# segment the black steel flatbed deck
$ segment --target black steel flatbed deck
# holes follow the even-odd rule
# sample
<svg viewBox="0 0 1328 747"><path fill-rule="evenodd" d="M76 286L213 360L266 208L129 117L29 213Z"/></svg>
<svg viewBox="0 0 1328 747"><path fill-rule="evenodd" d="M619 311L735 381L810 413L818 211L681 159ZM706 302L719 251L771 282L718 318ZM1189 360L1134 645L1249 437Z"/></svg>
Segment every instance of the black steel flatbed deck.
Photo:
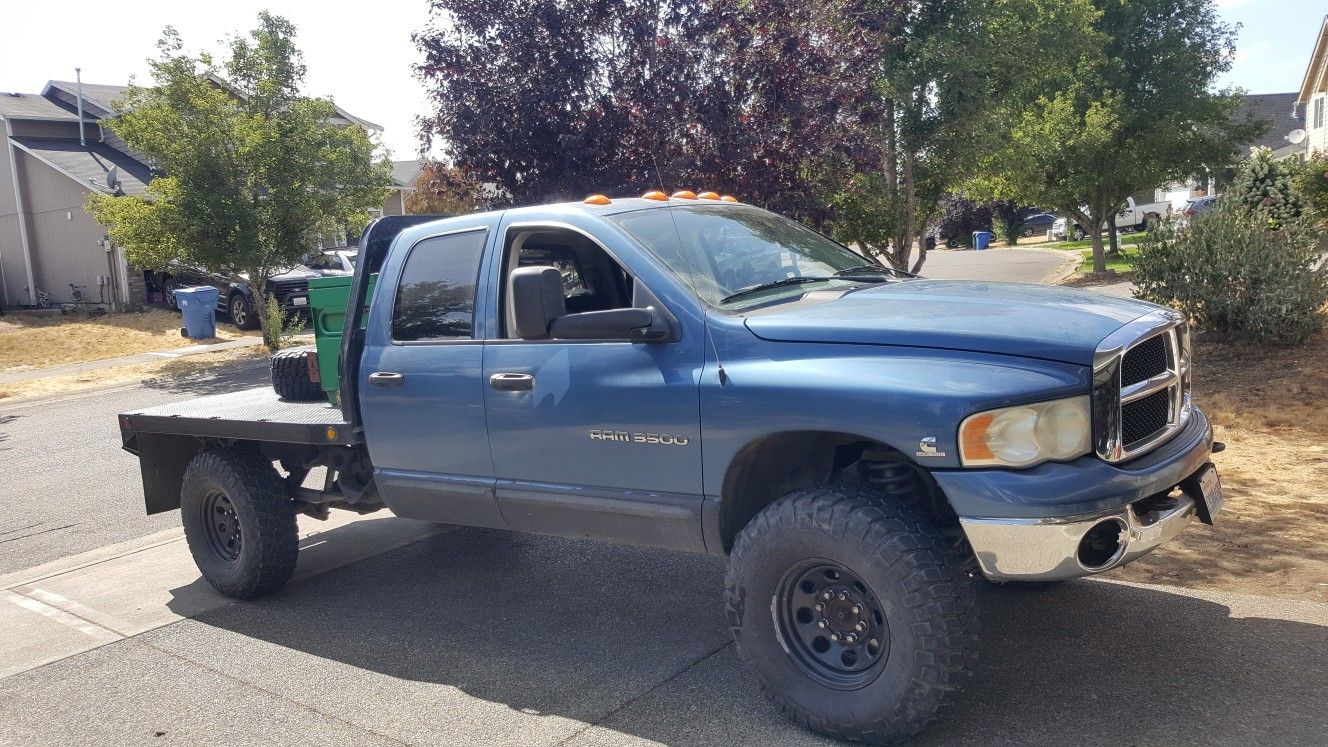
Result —
<svg viewBox="0 0 1328 747"><path fill-rule="evenodd" d="M360 442L360 438L343 418L340 409L323 402L290 402L280 399L270 386L200 398L122 413L118 419L126 444L136 434L174 435L245 440L261 442L318 445L352 445Z"/></svg>

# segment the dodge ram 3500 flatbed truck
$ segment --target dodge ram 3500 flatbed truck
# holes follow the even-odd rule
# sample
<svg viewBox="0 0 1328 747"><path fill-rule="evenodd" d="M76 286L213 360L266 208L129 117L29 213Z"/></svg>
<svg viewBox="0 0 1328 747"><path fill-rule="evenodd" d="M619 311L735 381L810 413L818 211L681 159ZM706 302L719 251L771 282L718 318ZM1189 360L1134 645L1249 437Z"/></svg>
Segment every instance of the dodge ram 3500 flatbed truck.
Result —
<svg viewBox="0 0 1328 747"><path fill-rule="evenodd" d="M123 445L140 459L148 513L180 509L188 544L205 579L226 595L249 598L285 583L296 563L298 513L323 518L330 508L390 512L418 519L727 555L726 612L738 650L783 712L811 729L841 738L888 742L931 723L974 666L976 579L1041 582L1088 575L1120 566L1165 543L1195 518L1208 523L1221 502L1210 423L1190 399L1190 337L1184 319L1162 307L1056 287L930 280L886 269L791 220L713 193L681 193L524 208L432 220L381 218L366 230L344 317L336 404L284 402L266 387L121 414Z"/></svg>

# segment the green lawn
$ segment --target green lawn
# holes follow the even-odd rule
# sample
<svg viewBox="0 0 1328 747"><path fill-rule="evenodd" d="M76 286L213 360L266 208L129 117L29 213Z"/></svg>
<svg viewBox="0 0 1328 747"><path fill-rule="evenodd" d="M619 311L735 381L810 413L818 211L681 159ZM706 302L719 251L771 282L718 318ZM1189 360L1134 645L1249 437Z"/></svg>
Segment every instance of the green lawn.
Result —
<svg viewBox="0 0 1328 747"><path fill-rule="evenodd" d="M1060 250L1072 250L1089 248L1093 245L1090 239L1086 238L1078 241L1067 241L1050 243L1043 245L1047 247ZM1133 233L1121 234L1119 239L1122 246L1137 244L1146 235L1146 231ZM1108 245L1109 241L1108 237L1104 233L1103 240L1104 247Z"/></svg>
<svg viewBox="0 0 1328 747"><path fill-rule="evenodd" d="M1106 268L1120 273L1132 271L1134 259L1139 255L1138 248L1123 245L1121 256L1113 257L1109 255L1106 258ZM1077 270L1081 273L1088 273L1093 272L1092 249L1082 252L1084 258Z"/></svg>

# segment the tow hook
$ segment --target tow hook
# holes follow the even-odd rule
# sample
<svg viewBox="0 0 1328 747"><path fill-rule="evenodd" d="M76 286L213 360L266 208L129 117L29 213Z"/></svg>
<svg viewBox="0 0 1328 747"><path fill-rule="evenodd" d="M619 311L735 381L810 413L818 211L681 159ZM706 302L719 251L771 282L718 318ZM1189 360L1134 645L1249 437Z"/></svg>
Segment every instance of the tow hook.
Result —
<svg viewBox="0 0 1328 747"><path fill-rule="evenodd" d="M1211 446L1210 453L1216 454L1224 451L1226 447L1225 443L1218 441L1214 441Z"/></svg>

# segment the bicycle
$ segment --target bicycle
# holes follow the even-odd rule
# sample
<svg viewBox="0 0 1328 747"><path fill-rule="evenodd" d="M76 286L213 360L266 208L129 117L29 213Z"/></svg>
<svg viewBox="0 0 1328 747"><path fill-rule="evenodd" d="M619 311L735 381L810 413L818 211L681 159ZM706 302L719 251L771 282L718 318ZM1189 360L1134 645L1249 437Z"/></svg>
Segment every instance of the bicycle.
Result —
<svg viewBox="0 0 1328 747"><path fill-rule="evenodd" d="M56 306L57 302L53 295L39 289L35 289L32 291L36 298L36 308L44 310L52 309ZM29 293L30 288L25 286L22 290Z"/></svg>
<svg viewBox="0 0 1328 747"><path fill-rule="evenodd" d="M71 283L66 284L71 288L71 296L73 303L82 303L84 300L84 290L88 286L82 285L78 285Z"/></svg>

